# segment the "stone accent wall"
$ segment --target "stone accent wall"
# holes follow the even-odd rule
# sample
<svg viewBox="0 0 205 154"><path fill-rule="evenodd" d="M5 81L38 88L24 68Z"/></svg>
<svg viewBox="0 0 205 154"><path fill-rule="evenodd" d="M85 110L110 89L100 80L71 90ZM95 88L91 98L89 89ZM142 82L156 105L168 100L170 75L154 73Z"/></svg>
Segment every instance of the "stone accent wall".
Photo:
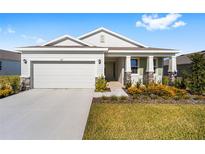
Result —
<svg viewBox="0 0 205 154"><path fill-rule="evenodd" d="M125 85L130 82L131 82L131 72L125 72L124 80L126 81L124 81Z"/></svg>
<svg viewBox="0 0 205 154"><path fill-rule="evenodd" d="M21 77L20 83L21 87L20 85L20 90L23 91L27 90L31 88L30 85L30 77Z"/></svg>
<svg viewBox="0 0 205 154"><path fill-rule="evenodd" d="M149 84L154 82L154 72L146 72L145 77L145 84Z"/></svg>
<svg viewBox="0 0 205 154"><path fill-rule="evenodd" d="M174 85L175 80L177 75L175 74L177 73L171 72L167 73L169 74L169 85Z"/></svg>

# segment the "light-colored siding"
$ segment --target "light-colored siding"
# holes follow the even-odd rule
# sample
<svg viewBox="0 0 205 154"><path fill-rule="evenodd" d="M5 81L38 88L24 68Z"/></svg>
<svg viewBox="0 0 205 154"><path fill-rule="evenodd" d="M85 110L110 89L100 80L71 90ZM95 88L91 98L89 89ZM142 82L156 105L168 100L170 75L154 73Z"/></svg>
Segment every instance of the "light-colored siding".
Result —
<svg viewBox="0 0 205 154"><path fill-rule="evenodd" d="M102 32L97 33L91 36L87 37L83 39L81 39L85 42L92 44L96 46L105 47L135 47L137 46L133 44L119 38L110 34L106 33L102 31ZM101 42L101 38L103 38L100 36L104 36L104 43Z"/></svg>
<svg viewBox="0 0 205 154"><path fill-rule="evenodd" d="M88 53L90 54L82 53L76 54L72 53L68 54L64 53L54 54L49 53L37 54L23 54L22 52L21 69L21 75L24 77L30 77L30 65L31 65L30 61L87 61L94 60L95 62L95 77L97 77L101 75L104 75L104 54L102 53ZM23 59L25 59L27 60L27 64L26 65L23 61ZM101 64L99 64L99 59L101 60Z"/></svg>
<svg viewBox="0 0 205 154"><path fill-rule="evenodd" d="M2 64L2 70L0 70L0 75L20 75L21 71L21 66L20 61L6 60L1 60L0 58L0 60Z"/></svg>

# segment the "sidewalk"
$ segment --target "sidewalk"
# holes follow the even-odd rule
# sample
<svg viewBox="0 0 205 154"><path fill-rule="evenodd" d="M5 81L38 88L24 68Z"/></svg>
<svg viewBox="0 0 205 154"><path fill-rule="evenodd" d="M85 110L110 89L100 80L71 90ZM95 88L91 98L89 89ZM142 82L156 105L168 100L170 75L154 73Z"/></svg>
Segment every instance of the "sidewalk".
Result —
<svg viewBox="0 0 205 154"><path fill-rule="evenodd" d="M108 82L108 87L110 88L111 92L95 92L93 97L98 98L96 97L108 96L106 97L115 96L126 96L126 97L128 96L126 92L122 89L123 87L121 83L116 81L111 81L113 82Z"/></svg>

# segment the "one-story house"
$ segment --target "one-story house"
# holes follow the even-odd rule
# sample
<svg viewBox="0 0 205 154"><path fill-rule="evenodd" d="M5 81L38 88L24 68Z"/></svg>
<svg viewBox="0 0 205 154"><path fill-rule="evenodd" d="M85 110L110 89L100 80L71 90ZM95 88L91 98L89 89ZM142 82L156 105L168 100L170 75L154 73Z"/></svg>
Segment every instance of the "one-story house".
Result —
<svg viewBox="0 0 205 154"><path fill-rule="evenodd" d="M163 74L163 58L170 58L170 68L169 66L170 77L173 78L176 71L176 54L180 51L172 49L155 48L150 47L119 34L105 28L99 28L76 38L66 35L59 37L40 46L29 46L16 49L22 53L21 62L21 77L29 84L30 88L95 88L96 77L103 76L109 81L118 81L123 85L129 82L135 83L140 82L144 83L149 82L161 82Z"/></svg>
<svg viewBox="0 0 205 154"><path fill-rule="evenodd" d="M21 54L19 53L6 50L4 50L0 49L0 75L20 75L21 73Z"/></svg>
<svg viewBox="0 0 205 154"><path fill-rule="evenodd" d="M177 69L177 75L178 77L182 77L184 73L188 73L187 74L191 73L191 63L192 63L189 57L189 56L194 54L197 53L204 54L205 57L205 49L204 51L194 52L195 53L184 54L176 57ZM167 76L168 76L168 72L169 60L165 60L164 63L164 72L163 74Z"/></svg>

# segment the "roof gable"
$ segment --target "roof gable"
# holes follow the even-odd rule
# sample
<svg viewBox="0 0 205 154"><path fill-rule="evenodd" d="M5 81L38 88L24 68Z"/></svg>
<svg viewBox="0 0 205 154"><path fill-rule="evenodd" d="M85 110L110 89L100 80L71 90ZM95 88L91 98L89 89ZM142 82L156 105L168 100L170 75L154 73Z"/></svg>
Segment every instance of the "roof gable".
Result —
<svg viewBox="0 0 205 154"><path fill-rule="evenodd" d="M44 44L41 46L69 46L67 47L72 46L91 46L91 45L80 40L75 38L68 35L64 35L60 37L59 37Z"/></svg>
<svg viewBox="0 0 205 154"><path fill-rule="evenodd" d="M109 47L142 47L140 48L148 47L136 41L130 39L126 37L111 31L102 27L90 32L83 35L79 37L79 39L85 41L83 42L91 43L96 46ZM102 35L105 40L104 42L101 42L101 39Z"/></svg>

